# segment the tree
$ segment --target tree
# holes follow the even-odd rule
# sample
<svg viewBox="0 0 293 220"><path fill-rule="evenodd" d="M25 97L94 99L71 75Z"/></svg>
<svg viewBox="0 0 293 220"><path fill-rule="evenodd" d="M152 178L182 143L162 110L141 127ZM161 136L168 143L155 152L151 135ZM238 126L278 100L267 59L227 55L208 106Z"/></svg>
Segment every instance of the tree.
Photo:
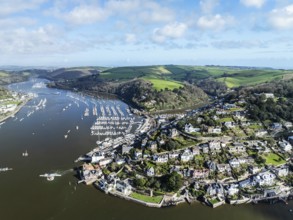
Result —
<svg viewBox="0 0 293 220"><path fill-rule="evenodd" d="M257 156L255 159L256 163L261 164L265 164L266 163L266 159L260 156Z"/></svg>
<svg viewBox="0 0 293 220"><path fill-rule="evenodd" d="M144 178L135 178L134 181L134 185L139 188L143 188L146 184L147 180Z"/></svg>
<svg viewBox="0 0 293 220"><path fill-rule="evenodd" d="M170 151L176 149L177 145L176 147L176 142L172 140L168 140L164 147L164 149Z"/></svg>
<svg viewBox="0 0 293 220"><path fill-rule="evenodd" d="M170 191L169 192L173 191L177 191L182 187L183 183L182 177L176 172L172 172L172 173L165 176L165 185L166 191Z"/></svg>

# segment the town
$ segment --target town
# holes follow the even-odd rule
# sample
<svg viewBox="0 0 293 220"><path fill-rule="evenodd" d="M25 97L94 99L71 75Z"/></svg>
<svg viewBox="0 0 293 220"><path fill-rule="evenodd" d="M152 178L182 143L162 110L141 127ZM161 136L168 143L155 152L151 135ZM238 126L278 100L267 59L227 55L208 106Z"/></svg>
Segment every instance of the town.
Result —
<svg viewBox="0 0 293 220"><path fill-rule="evenodd" d="M221 99L198 109L178 114L164 114L152 115L140 112L143 118L143 124L136 130L135 134L128 134L113 140L109 139L104 142L98 142L98 147L76 160L84 162L78 170L80 181L88 185L92 184L104 192L151 207L160 207L174 205L185 202L199 201L213 207L227 203L231 204L256 203L263 201L286 201L293 197L292 150L293 139L292 128L292 122L286 121L253 121L249 115L245 99L238 98L232 101ZM258 94L266 101L279 100L273 93Z"/></svg>
<svg viewBox="0 0 293 220"><path fill-rule="evenodd" d="M0 93L0 126L1 128L1 124L5 123L5 120L10 117L12 117L20 110L22 106L28 102L34 95L32 94L22 94L5 90L1 90Z"/></svg>

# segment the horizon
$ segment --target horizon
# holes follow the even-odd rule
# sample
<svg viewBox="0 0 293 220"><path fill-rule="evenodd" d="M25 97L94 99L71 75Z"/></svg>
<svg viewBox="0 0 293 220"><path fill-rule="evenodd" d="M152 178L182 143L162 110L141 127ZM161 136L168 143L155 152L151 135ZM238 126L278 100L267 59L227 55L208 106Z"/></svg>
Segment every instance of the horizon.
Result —
<svg viewBox="0 0 293 220"><path fill-rule="evenodd" d="M208 64L204 65L188 64L183 65L181 64L153 64L155 65L149 64L151 65L126 65L122 66L116 65L112 66L102 65L79 65L73 66L75 65L69 66L65 66L41 65L23 65L25 66L19 65L0 65L0 70L7 71L13 71L13 69L23 69L21 70L30 69L40 69L53 68L57 69L68 68L83 68L98 67L107 68L112 69L110 68L131 67L140 67L161 66L183 66L204 67L228 67L234 68L232 67L239 68L244 68L250 69L248 68L255 69L265 69L286 70L293 70L293 67L291 68L274 67L266 66L257 66L241 65L243 66L237 65L222 65Z"/></svg>
<svg viewBox="0 0 293 220"><path fill-rule="evenodd" d="M45 0L12 0L4 2L1 0L0 19L0 66L51 66L58 67L93 66L136 66L165 65L161 63L177 63L174 65L183 65L200 66L209 65L255 67L267 67L281 69L293 69L293 36L293 0L238 0L234 1L214 0L200 0L196 1L178 0L157 1L129 0L75 0L71 1Z"/></svg>

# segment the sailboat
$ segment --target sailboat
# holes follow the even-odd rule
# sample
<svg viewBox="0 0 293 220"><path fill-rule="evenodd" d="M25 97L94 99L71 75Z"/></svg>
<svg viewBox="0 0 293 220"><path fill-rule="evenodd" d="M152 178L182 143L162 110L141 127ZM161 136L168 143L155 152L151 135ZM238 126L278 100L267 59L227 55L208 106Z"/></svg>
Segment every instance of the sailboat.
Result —
<svg viewBox="0 0 293 220"><path fill-rule="evenodd" d="M28 155L27 149L23 154L22 152L22 156L27 157Z"/></svg>

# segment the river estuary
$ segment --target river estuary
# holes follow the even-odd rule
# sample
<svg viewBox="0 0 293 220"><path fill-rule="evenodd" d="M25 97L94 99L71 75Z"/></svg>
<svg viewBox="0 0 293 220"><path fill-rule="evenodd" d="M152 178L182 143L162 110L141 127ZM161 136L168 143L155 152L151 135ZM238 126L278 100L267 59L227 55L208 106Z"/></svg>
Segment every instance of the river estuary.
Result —
<svg viewBox="0 0 293 220"><path fill-rule="evenodd" d="M150 208L104 194L91 186L76 185L77 180L72 168L77 165L73 161L96 146L97 136L92 136L90 129L96 118L91 114L85 118L84 114L86 107L91 110L93 106L97 106L99 111L99 105L119 106L124 113L128 115L126 103L106 97L95 100L90 97L85 97L70 92L47 88L43 86L44 80L34 79L26 82L10 85L10 90L30 92L38 95L27 103L14 117L7 120L0 127L0 167L12 167L12 171L0 172L0 220L11 220L25 219L34 220L62 220L96 219L107 220L143 220L182 219L186 220L201 219L208 219L227 220L231 219L244 220L248 219L259 220L293 220L293 203L291 202L287 205L280 203L272 205L266 204L233 206L225 205L215 209L210 208L197 203L191 205L185 204L174 207L159 209ZM54 181L50 182L38 176L47 172L57 172L62 173L62 177L57 177ZM41 100L46 100L44 107L40 106L36 111L36 107ZM21 156L24 151L28 151L28 157Z"/></svg>

